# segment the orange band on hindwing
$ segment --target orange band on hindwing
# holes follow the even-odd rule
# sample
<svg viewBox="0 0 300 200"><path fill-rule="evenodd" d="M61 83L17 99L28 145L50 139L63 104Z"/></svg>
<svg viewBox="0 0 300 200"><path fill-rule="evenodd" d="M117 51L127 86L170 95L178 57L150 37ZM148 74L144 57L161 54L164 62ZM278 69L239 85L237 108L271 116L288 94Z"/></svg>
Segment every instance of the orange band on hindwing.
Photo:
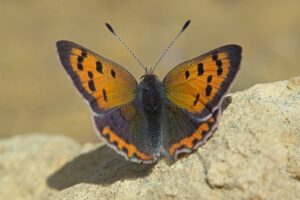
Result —
<svg viewBox="0 0 300 200"><path fill-rule="evenodd" d="M127 154L128 158L131 158L135 156L139 159L146 161L152 160L154 159L150 156L142 152L138 151L137 147L132 144L130 144L128 143L116 134L108 127L107 126L103 128L102 133L103 137L104 137L107 139L109 143L114 144L118 149L119 150L124 152Z"/></svg>
<svg viewBox="0 0 300 200"><path fill-rule="evenodd" d="M216 120L215 119L214 117L211 117L208 121L201 123L198 127L195 132L194 132L189 136L182 139L176 143L172 144L169 149L169 152L171 156L174 156L175 151L178 150L182 148L186 148L193 149L194 146L202 140L207 133L208 132L210 131L211 127L210 123L211 124L214 124Z"/></svg>

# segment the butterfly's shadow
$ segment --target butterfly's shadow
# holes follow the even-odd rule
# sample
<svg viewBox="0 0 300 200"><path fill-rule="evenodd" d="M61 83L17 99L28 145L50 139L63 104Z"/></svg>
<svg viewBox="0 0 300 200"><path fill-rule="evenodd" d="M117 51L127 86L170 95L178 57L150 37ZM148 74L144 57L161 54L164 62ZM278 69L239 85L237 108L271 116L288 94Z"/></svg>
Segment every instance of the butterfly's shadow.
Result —
<svg viewBox="0 0 300 200"><path fill-rule="evenodd" d="M129 162L119 155L114 152L113 150L106 146L102 146L97 149L88 153L82 154L66 164L48 177L47 182L48 186L52 188L57 190L61 190L72 186L81 183L88 183L100 185L108 185L113 183L119 180L129 179L133 179L146 176L150 173L154 165L145 165Z"/></svg>

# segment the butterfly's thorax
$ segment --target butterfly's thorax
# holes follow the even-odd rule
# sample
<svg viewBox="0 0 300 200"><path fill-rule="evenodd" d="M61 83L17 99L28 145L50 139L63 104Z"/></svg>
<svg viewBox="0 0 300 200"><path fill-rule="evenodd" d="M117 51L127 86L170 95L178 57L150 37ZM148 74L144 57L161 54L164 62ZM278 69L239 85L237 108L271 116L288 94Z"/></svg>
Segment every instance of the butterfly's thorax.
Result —
<svg viewBox="0 0 300 200"><path fill-rule="evenodd" d="M154 117L161 114L162 106L162 85L155 75L151 74L146 74L148 75L144 75L142 80L139 86L139 88L141 91L141 98L144 112L150 115L150 117Z"/></svg>

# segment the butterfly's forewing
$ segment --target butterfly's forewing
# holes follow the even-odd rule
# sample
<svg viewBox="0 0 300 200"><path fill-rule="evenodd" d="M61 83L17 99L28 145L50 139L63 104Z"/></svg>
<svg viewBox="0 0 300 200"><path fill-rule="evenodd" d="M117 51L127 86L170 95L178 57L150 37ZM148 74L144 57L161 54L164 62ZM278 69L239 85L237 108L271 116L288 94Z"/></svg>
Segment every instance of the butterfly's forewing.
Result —
<svg viewBox="0 0 300 200"><path fill-rule="evenodd" d="M163 131L165 134L162 139L163 143L164 153L173 159L176 159L178 154L184 152L189 153L204 143L212 134L216 127L219 110L221 101L229 88L239 69L241 58L241 47L236 45L227 45L214 50L201 56L180 64L168 73L163 82L163 84L167 100L166 107L166 116L163 121L165 130Z"/></svg>
<svg viewBox="0 0 300 200"><path fill-rule="evenodd" d="M227 45L214 50L201 56L185 62L177 66L167 74L163 82L167 99L179 107L184 109L189 112L194 114L199 117L205 119L209 118L213 112L216 110L221 99L227 91L237 72L238 72L241 58L241 47L236 45Z"/></svg>
<svg viewBox="0 0 300 200"><path fill-rule="evenodd" d="M88 102L94 112L94 118L96 129L102 139L111 147L130 161L138 162L151 163L158 158L153 155L153 150L143 148L147 142L147 137L143 137L144 131L142 118L136 110L136 108L133 104L136 95L137 83L133 76L121 66L75 43L67 41L59 41L57 44L58 53L62 64L78 90Z"/></svg>
<svg viewBox="0 0 300 200"><path fill-rule="evenodd" d="M83 96L90 104L94 112L101 113L110 109L127 104L135 99L135 91L137 83L133 76L121 66L75 43L67 41L59 41L57 44L58 53L62 64L76 87Z"/></svg>

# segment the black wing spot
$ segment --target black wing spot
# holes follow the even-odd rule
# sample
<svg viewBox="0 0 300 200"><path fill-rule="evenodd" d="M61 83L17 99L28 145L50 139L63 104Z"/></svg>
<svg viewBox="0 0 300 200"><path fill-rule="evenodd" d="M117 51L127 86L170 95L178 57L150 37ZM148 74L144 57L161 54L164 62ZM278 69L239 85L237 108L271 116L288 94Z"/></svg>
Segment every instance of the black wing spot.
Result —
<svg viewBox="0 0 300 200"><path fill-rule="evenodd" d="M96 64L96 69L98 72L103 74L103 67L101 62L97 61Z"/></svg>
<svg viewBox="0 0 300 200"><path fill-rule="evenodd" d="M108 102L107 101L107 97L106 90L104 89L102 90L104 101Z"/></svg>
<svg viewBox="0 0 300 200"><path fill-rule="evenodd" d="M88 85L90 89L90 90L94 92L96 89L94 83L93 79L92 81L91 79L88 83Z"/></svg>
<svg viewBox="0 0 300 200"><path fill-rule="evenodd" d="M215 121L208 121L207 123L210 128L215 124Z"/></svg>
<svg viewBox="0 0 300 200"><path fill-rule="evenodd" d="M207 135L208 131L202 131L201 135L202 133L202 137L205 137Z"/></svg>
<svg viewBox="0 0 300 200"><path fill-rule="evenodd" d="M187 70L185 73L185 78L188 79L190 75L190 72Z"/></svg>
<svg viewBox="0 0 300 200"><path fill-rule="evenodd" d="M86 58L87 56L87 52L86 51L82 49L81 56Z"/></svg>
<svg viewBox="0 0 300 200"><path fill-rule="evenodd" d="M90 71L88 71L88 77L91 79L93 79L93 73Z"/></svg>
<svg viewBox="0 0 300 200"><path fill-rule="evenodd" d="M102 136L108 140L110 139L110 134L101 134Z"/></svg>
<svg viewBox="0 0 300 200"><path fill-rule="evenodd" d="M82 63L84 59L84 57L80 56L79 57L78 55L77 60L78 63Z"/></svg>
<svg viewBox="0 0 300 200"><path fill-rule="evenodd" d="M116 73L112 68L111 73L111 75L114 79L116 77Z"/></svg>
<svg viewBox="0 0 300 200"><path fill-rule="evenodd" d="M204 72L203 63L199 63L198 66L197 70L198 68L198 76L201 76Z"/></svg>
<svg viewBox="0 0 300 200"><path fill-rule="evenodd" d="M217 72L218 75L220 76L223 72L223 68L222 67L218 67Z"/></svg>
<svg viewBox="0 0 300 200"><path fill-rule="evenodd" d="M127 155L128 153L128 149L124 146L123 145L122 151L124 151Z"/></svg>
<svg viewBox="0 0 300 200"><path fill-rule="evenodd" d="M212 87L209 85L207 85L206 90L206 96L210 96L212 91Z"/></svg>
<svg viewBox="0 0 300 200"><path fill-rule="evenodd" d="M138 158L137 153L133 153L131 157L129 158L133 158L137 159ZM127 156L128 156L128 155L127 154Z"/></svg>
<svg viewBox="0 0 300 200"><path fill-rule="evenodd" d="M82 71L83 69L83 65L81 63L77 63L77 66L78 70Z"/></svg>
<svg viewBox="0 0 300 200"><path fill-rule="evenodd" d="M212 58L215 62L218 58L218 53L216 52L214 52L212 56Z"/></svg>
<svg viewBox="0 0 300 200"><path fill-rule="evenodd" d="M200 94L197 94L196 97L195 101L193 103L194 106L196 106L198 101L200 97Z"/></svg>
<svg viewBox="0 0 300 200"><path fill-rule="evenodd" d="M112 141L114 142L109 142L114 146L116 146L119 150L118 143L117 141L116 141Z"/></svg>
<svg viewBox="0 0 300 200"><path fill-rule="evenodd" d="M210 83L211 82L213 77L211 76L213 75L209 75L207 78L207 83Z"/></svg>
<svg viewBox="0 0 300 200"><path fill-rule="evenodd" d="M222 67L222 63L223 64L221 60L216 60L216 64L218 68L217 70L217 74L220 75L221 75L223 71Z"/></svg>
<svg viewBox="0 0 300 200"><path fill-rule="evenodd" d="M194 146L200 142L200 140L196 138L195 138L192 143L193 145Z"/></svg>

